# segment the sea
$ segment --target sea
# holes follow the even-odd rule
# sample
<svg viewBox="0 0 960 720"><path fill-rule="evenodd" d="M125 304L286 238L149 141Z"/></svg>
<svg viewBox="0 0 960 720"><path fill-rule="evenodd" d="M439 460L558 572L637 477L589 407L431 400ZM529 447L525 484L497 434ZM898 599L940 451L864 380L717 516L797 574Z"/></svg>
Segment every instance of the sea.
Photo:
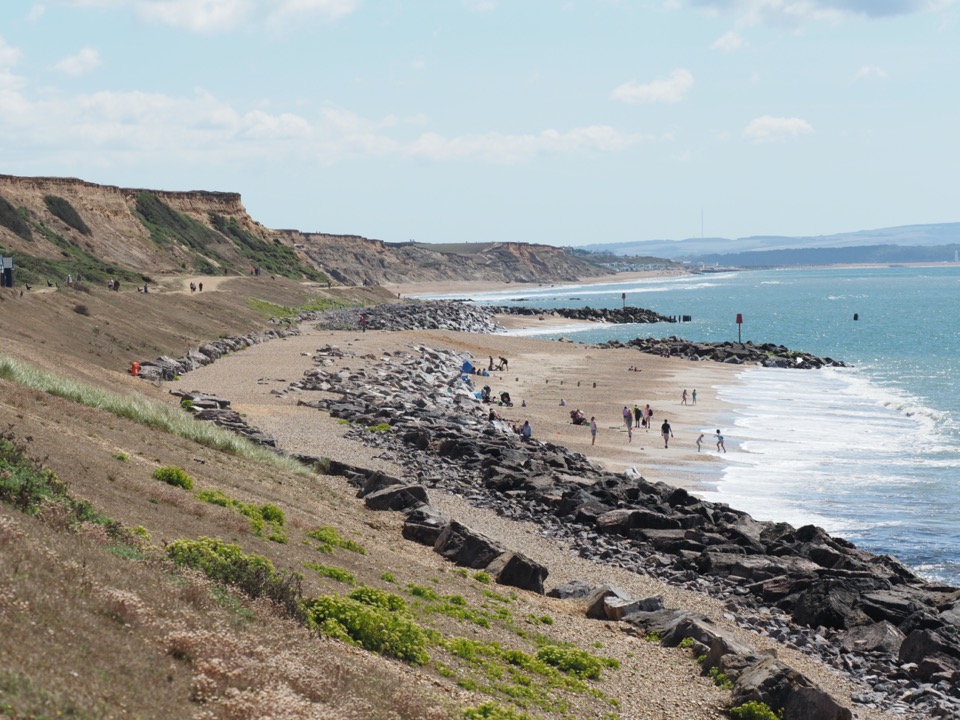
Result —
<svg viewBox="0 0 960 720"><path fill-rule="evenodd" d="M716 417L706 429L709 450L712 430L723 429L728 451L722 458L720 473L706 474L703 497L750 513L756 519L816 525L871 552L892 555L930 581L960 586L960 265L953 266L754 270L720 272L602 284L561 284L468 295L475 304L610 308L632 305L691 320L677 324L569 326L538 334L591 343L646 337L676 336L696 341L750 340L756 344L773 343L842 361L851 367L804 370L744 367L733 383L717 387Z"/></svg>

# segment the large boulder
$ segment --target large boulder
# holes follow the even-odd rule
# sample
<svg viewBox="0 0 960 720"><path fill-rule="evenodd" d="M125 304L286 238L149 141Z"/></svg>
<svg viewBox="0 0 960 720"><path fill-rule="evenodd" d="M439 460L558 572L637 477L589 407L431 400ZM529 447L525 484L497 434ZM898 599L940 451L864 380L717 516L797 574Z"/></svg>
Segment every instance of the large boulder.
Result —
<svg viewBox="0 0 960 720"><path fill-rule="evenodd" d="M404 523L402 531L403 538L433 547L442 530L449 524L450 520L428 504L411 510Z"/></svg>
<svg viewBox="0 0 960 720"><path fill-rule="evenodd" d="M497 583L514 587L542 594L544 593L544 581L548 574L548 570L542 565L519 553L507 551L495 559L485 570L493 577Z"/></svg>
<svg viewBox="0 0 960 720"><path fill-rule="evenodd" d="M474 531L454 519L443 529L437 538L434 547L435 551L461 566L479 570L487 568L496 558L506 552L506 548L493 539Z"/></svg>
<svg viewBox="0 0 960 720"><path fill-rule="evenodd" d="M410 509L429 503L427 492L423 486L418 484L392 485L367 495L364 499L364 503L369 509L382 511L386 510L399 511Z"/></svg>
<svg viewBox="0 0 960 720"><path fill-rule="evenodd" d="M744 670L736 680L733 687L734 705L738 705L751 701L761 702L776 710L783 709L783 716L792 720L853 720L850 710L840 705L831 697L798 672L770 656L760 660Z"/></svg>

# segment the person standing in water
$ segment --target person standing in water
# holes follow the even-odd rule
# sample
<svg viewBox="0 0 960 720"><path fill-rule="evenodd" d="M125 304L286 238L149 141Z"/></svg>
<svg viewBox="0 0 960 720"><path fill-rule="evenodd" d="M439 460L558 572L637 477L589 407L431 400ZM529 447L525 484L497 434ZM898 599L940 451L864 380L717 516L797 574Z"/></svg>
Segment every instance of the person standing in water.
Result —
<svg viewBox="0 0 960 720"><path fill-rule="evenodd" d="M719 429L718 428L716 432L717 446L718 452L722 450L723 453L726 453L724 438Z"/></svg>

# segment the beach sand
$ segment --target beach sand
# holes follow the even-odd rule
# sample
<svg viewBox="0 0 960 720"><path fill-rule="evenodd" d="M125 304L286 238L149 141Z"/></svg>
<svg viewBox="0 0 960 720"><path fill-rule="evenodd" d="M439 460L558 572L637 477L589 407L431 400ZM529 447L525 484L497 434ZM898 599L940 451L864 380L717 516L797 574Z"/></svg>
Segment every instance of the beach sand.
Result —
<svg viewBox="0 0 960 720"><path fill-rule="evenodd" d="M633 467L645 478L695 490L719 479L724 457L718 454L711 437L726 409L717 401L715 386L734 384L743 367L656 357L630 349L610 349L577 343L511 335L486 335L439 331L319 331L305 323L301 336L259 344L192 372L172 384L182 390L197 390L226 397L249 423L276 437L281 448L288 451L327 456L347 463L371 466L368 449L343 438L344 427L325 414L296 404L301 394L276 395L314 365L311 355L320 347L330 344L354 355L336 366L353 368L374 365L384 351L408 350L416 344L455 350L479 368L487 368L490 358L508 357L508 370L475 378L477 389L488 383L495 398L505 391L511 395L514 407L494 407L506 421L521 423L529 419L537 440L553 442L579 452L615 473ZM623 405L644 407L648 402L654 410L654 425L648 430L634 430L631 442L622 420ZM593 446L587 425L572 425L570 411L579 408L588 420L595 415L600 430ZM543 324L534 317L509 316L499 319L515 329L525 324ZM662 420L669 419L674 435L667 450L659 433ZM682 390L697 391L698 405L681 405ZM695 442L699 433L706 433L703 451L698 453ZM728 449L735 451L735 442L728 442ZM382 469L397 471L387 463Z"/></svg>

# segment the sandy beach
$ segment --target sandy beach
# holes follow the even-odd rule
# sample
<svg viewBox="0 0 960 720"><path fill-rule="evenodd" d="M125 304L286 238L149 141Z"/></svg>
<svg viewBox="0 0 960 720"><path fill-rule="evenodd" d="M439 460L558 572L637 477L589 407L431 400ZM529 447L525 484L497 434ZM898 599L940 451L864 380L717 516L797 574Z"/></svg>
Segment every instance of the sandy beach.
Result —
<svg viewBox="0 0 960 720"><path fill-rule="evenodd" d="M440 331L319 331L305 323L301 336L257 345L190 373L174 384L183 390L198 390L223 396L254 425L276 437L281 447L289 451L323 455L349 463L370 462L365 448L343 438L344 428L325 414L297 405L298 396L276 394L312 367L316 349L330 344L348 353L340 366L352 369L375 366L385 352L409 351L414 344L454 350L482 370L502 356L508 358L508 369L475 378L477 390L488 384L495 398L508 391L514 406L491 406L509 423L531 422L535 438L565 446L616 472L634 468L647 479L695 490L719 479L724 457L716 451L713 434L726 409L717 401L715 386L733 384L743 368L715 363L694 363L674 358L655 357L630 349L612 349L577 343L511 335L485 335ZM622 409L651 405L655 418L650 429L634 428L630 438L622 418ZM499 319L515 331L526 326L565 320L507 316ZM599 430L594 445L587 425L573 425L569 412L580 409L586 418L596 417ZM664 420L668 420L674 434L667 449L659 431ZM701 432L706 434L702 451L698 452L695 440ZM728 438L728 450L736 452L735 438ZM688 404L682 405L682 390L688 391ZM692 404L692 390L697 389L697 405Z"/></svg>

